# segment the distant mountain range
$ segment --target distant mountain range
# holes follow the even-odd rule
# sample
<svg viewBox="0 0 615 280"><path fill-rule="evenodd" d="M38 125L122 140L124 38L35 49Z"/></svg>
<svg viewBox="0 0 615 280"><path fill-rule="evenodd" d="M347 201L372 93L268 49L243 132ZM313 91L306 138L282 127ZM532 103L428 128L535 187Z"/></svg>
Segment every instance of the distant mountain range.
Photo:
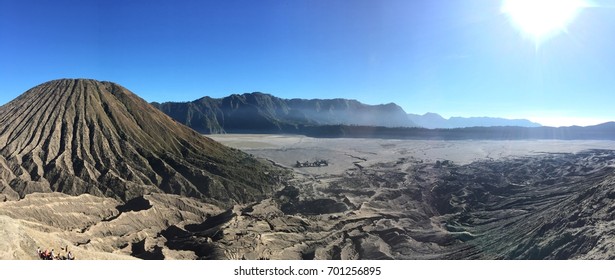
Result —
<svg viewBox="0 0 615 280"><path fill-rule="evenodd" d="M525 127L539 127L542 125L525 119L509 119L485 117L471 117L467 118L461 117L453 117L446 119L435 113L427 113L423 115L409 114L408 115L409 120L421 127L430 129L443 128L453 128L476 127L510 126Z"/></svg>
<svg viewBox="0 0 615 280"><path fill-rule="evenodd" d="M368 126L357 126L335 125L306 127L299 133L307 136L319 138L367 138L400 139L441 140L535 140L539 139L552 140L556 139L561 140L615 140L615 122L610 122L597 125L582 127L578 126L564 127L526 127L508 126L486 127L474 127L447 129L405 128L376 127Z"/></svg>
<svg viewBox="0 0 615 280"><path fill-rule="evenodd" d="M421 116L407 113L399 106L393 103L378 105L367 105L356 100L342 99L283 99L267 94L256 92L219 98L206 97L190 102L177 102L151 103L156 107L177 121L188 126L201 133L209 134L222 133L300 133L306 127L329 125L347 125L385 127L405 127L450 128L481 126L514 126L533 127L541 125L525 120L510 120L498 118L458 118L444 119L439 114L429 113Z"/></svg>

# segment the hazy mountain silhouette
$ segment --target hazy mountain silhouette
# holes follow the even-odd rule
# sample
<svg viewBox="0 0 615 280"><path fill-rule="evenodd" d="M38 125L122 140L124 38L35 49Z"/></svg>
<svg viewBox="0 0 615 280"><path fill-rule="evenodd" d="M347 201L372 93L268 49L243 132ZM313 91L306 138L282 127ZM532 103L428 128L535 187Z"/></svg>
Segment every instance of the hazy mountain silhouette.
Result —
<svg viewBox="0 0 615 280"><path fill-rule="evenodd" d="M573 140L615 140L615 121L593 126L582 127L578 126L564 127L520 127L510 126L488 127L474 127L447 129L405 128L374 127L372 126L352 126L338 125L316 126L305 127L301 130L301 134L313 137L334 138L378 138L401 139L449 140L521 140L544 139Z"/></svg>
<svg viewBox="0 0 615 280"><path fill-rule="evenodd" d="M161 192L184 195L219 204L252 201L262 197L273 189L276 176L273 168L240 151L228 148L178 123L123 87L113 83L81 79L62 79L45 83L29 90L0 109L0 194L4 194L5 198L18 198L34 192L60 192L76 195L85 193L127 200L148 193Z"/></svg>
<svg viewBox="0 0 615 280"><path fill-rule="evenodd" d="M399 106L393 103L378 105L366 105L356 100L342 99L283 99L267 94L255 92L221 98L206 97L190 102L177 102L151 103L156 107L176 120L202 133L247 133L251 132L262 133L300 133L305 126L334 125L347 125L393 127L455 128L483 126L481 127L504 126L537 127L541 125L522 119L513 120L500 118L480 117L465 118L457 117L446 119L435 113L427 113L423 115L408 114Z"/></svg>
<svg viewBox="0 0 615 280"><path fill-rule="evenodd" d="M413 114L408 114L409 119L421 127L433 129L436 128L453 128L476 127L512 126L525 127L538 127L542 125L523 119L510 119L486 117L471 117L467 118L463 117L453 117L446 119L435 113L427 113L423 115Z"/></svg>
<svg viewBox="0 0 615 280"><path fill-rule="evenodd" d="M219 99L206 97L190 102L177 103L179 102L153 103L153 105L176 120L202 133L245 132L273 133L282 132L296 132L306 125L357 125L395 127L412 127L416 125L409 120L405 111L400 107L393 103L381 105L367 105L355 100L341 99L282 99L268 94L258 93L247 93L240 95L233 95Z"/></svg>

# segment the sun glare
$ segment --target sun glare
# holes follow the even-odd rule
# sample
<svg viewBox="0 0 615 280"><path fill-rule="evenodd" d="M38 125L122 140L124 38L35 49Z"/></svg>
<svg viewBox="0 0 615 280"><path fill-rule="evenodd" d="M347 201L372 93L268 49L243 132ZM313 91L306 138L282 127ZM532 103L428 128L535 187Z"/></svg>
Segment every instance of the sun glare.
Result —
<svg viewBox="0 0 615 280"><path fill-rule="evenodd" d="M586 0L504 0L501 11L509 16L511 23L523 33L535 41L537 45L546 40L562 32L565 32L567 27L575 18L582 8L589 6Z"/></svg>

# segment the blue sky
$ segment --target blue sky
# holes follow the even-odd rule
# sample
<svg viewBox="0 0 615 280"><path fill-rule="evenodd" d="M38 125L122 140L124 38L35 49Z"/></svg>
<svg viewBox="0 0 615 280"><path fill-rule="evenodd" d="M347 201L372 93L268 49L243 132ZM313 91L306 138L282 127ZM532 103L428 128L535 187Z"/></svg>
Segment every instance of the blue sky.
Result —
<svg viewBox="0 0 615 280"><path fill-rule="evenodd" d="M612 107L615 101L615 10L607 2L593 1L598 5L583 10L565 33L555 36L538 47L514 28L496 0L381 0L175 1L101 1L65 0L54 1L0 0L0 104L4 104L30 88L48 80L63 78L90 78L117 82L149 101L189 101L205 96L221 97L236 93L259 91L285 98L351 98L370 104L395 102L411 113L437 112L445 116L486 116L530 119L551 125L588 124L615 119Z"/></svg>

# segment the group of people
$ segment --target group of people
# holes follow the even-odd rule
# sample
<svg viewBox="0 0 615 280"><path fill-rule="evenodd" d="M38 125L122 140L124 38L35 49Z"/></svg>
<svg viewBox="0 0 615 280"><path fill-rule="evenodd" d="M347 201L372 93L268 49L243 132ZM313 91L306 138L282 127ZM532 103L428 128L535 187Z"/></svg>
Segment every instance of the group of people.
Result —
<svg viewBox="0 0 615 280"><path fill-rule="evenodd" d="M306 161L302 163L303 162L296 161L295 167L299 168L304 167L324 167L329 165L328 161L326 160L317 160L319 161L310 162Z"/></svg>
<svg viewBox="0 0 615 280"><path fill-rule="evenodd" d="M71 251L68 251L68 246L64 247L66 248L61 248L61 252L66 252L66 254L58 253L54 252L54 249L49 250L47 249L43 251L42 251L40 247L37 248L37 254L41 260L75 260L74 256Z"/></svg>

